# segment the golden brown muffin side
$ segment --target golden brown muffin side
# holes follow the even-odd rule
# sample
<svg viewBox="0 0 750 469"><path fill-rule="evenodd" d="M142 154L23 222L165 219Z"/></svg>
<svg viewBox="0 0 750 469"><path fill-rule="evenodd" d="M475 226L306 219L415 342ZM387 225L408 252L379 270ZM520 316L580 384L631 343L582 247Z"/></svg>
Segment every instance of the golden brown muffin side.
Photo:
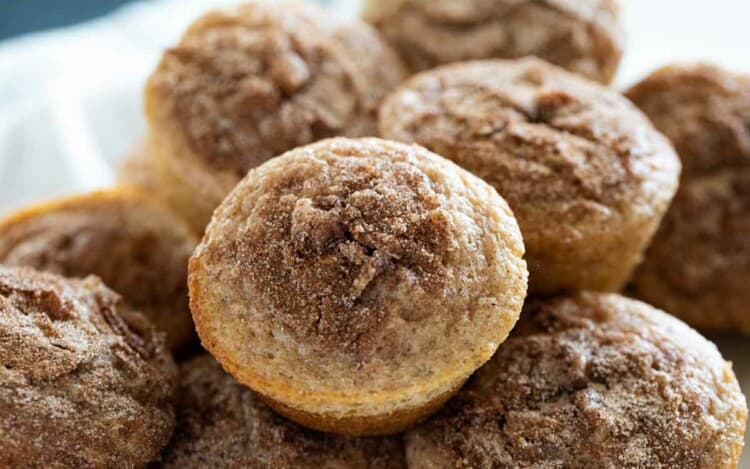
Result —
<svg viewBox="0 0 750 469"><path fill-rule="evenodd" d="M82 280L71 280L25 268L0 268L0 467L140 467L155 459L168 441L174 427L172 400L176 384L176 369L163 344L163 337L155 332L143 318L127 324L121 317L120 297L93 277ZM131 311L129 318L138 317Z"/></svg>
<svg viewBox="0 0 750 469"><path fill-rule="evenodd" d="M375 139L347 139L339 138L296 149L253 170L218 209L190 264L191 309L204 346L239 380L265 396L277 410L317 428L352 433L393 432L430 411L492 354L513 326L525 293L526 274L520 233L508 207L495 191L482 181L423 148ZM378 422L378 428L363 428L362 422Z"/></svg>
<svg viewBox="0 0 750 469"><path fill-rule="evenodd" d="M615 92L536 59L470 62L445 66L413 76L385 99L380 112L380 134L386 138L420 144L466 168L492 185L510 204L523 231L531 275L531 290L542 295L569 289L617 290L629 278L676 190L680 163L669 143L631 103Z"/></svg>
<svg viewBox="0 0 750 469"><path fill-rule="evenodd" d="M528 306L518 327L489 363L477 372L463 392L439 414L407 435L407 457L411 468L472 467L575 467L736 468L743 445L747 406L729 362L724 361L715 346L681 322L648 305L616 295L584 293Z"/></svg>
<svg viewBox="0 0 750 469"><path fill-rule="evenodd" d="M177 430L172 441L164 453L163 464L165 468L239 467L262 468L309 468L394 469L406 467L404 448L400 437L368 438L354 438L321 433L306 429L277 415L267 407L257 395L226 373L212 357L206 355L198 357L183 365L181 370L180 397L177 406Z"/></svg>
<svg viewBox="0 0 750 469"><path fill-rule="evenodd" d="M16 266L26 266L70 277L84 277L91 274L99 276L110 287L120 293L131 308L142 312L161 330L166 332L169 347L175 350L187 346L196 339L188 305L187 282L187 261L198 241L183 222L140 192L132 189L119 188L55 200L16 212L0 222L0 263Z"/></svg>
<svg viewBox="0 0 750 469"><path fill-rule="evenodd" d="M692 65L670 65L657 70L627 91L626 96L648 115L658 129L671 140L682 160L686 177L699 176L708 171L730 166L750 166L750 76L732 73L715 66L704 64Z"/></svg>
<svg viewBox="0 0 750 469"><path fill-rule="evenodd" d="M619 2L612 0L548 0L544 1L476 0L367 0L362 17L376 26L399 51L412 68L417 71L429 69L444 64L469 60L536 56L574 72L603 83L609 83L615 74L624 49L624 33L621 23Z"/></svg>

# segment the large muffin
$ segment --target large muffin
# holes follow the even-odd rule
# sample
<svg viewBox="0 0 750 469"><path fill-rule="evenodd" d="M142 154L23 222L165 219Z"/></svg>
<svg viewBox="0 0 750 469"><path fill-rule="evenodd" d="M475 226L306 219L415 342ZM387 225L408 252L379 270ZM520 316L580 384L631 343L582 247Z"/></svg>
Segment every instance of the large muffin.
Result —
<svg viewBox="0 0 750 469"><path fill-rule="evenodd" d="M171 436L174 426L172 401L176 383L176 369L164 347L161 335L156 335L144 319L131 312L127 316L131 322L127 324L120 315L122 308L118 296L93 277L82 280L69 280L56 275L36 272L31 269L0 267L0 467L17 468L110 467L142 467L156 458Z"/></svg>
<svg viewBox="0 0 750 469"><path fill-rule="evenodd" d="M424 148L376 139L337 138L295 149L252 170L217 210L190 262L189 282L191 307L202 344L239 380L264 396L273 408L301 424L320 430L354 434L379 434L399 431L440 406L495 350L514 325L526 293L526 268L520 231L506 203L489 185Z"/></svg>
<svg viewBox="0 0 750 469"><path fill-rule="evenodd" d="M517 468L522 467L559 468L674 468L735 469L742 449L748 407L730 365L721 356L715 346L680 321L648 305L613 294L584 293L535 304L525 309L517 328L489 363L479 370L459 396L438 415L407 434L407 453L409 468Z"/></svg>
<svg viewBox="0 0 750 469"><path fill-rule="evenodd" d="M375 25L400 52L413 69L419 71L452 62L482 59L536 56L574 72L603 83L609 83L615 74L624 49L624 35L621 23L619 1L613 0L365 0L364 18Z"/></svg>
<svg viewBox="0 0 750 469"><path fill-rule="evenodd" d="M628 91L627 95L648 114L659 128L672 139L686 169L678 193L641 266L635 274L632 285L635 295L680 317L696 327L739 331L750 335L750 314L747 305L750 300L750 155L750 77L706 65L671 66L658 70Z"/></svg>
<svg viewBox="0 0 750 469"><path fill-rule="evenodd" d="M161 331L166 332L168 348L177 351L184 350L196 342L194 328L188 306L187 281L187 262L198 240L183 221L142 193L131 189L118 188L59 199L31 206L15 213L0 221L0 264L29 267L70 277L98 276L110 287L122 295L129 307L143 313Z"/></svg>
<svg viewBox="0 0 750 469"><path fill-rule="evenodd" d="M611 90L536 59L472 62L445 66L418 75L408 80L384 100L380 115L380 132L384 138L417 143L451 160L487 181L507 200L519 222L524 237L530 273L530 291L535 294L548 294L566 290L616 291L622 287L638 263L677 188L680 164L670 144L628 100Z"/></svg>
<svg viewBox="0 0 750 469"><path fill-rule="evenodd" d="M210 356L204 354L182 365L177 415L177 429L172 441L164 453L161 467L178 469L221 468L268 468L323 469L327 468L346 469L406 469L406 464L403 444L400 437L381 437L359 438L320 433L306 429L277 415L251 391L222 370L221 366Z"/></svg>
<svg viewBox="0 0 750 469"><path fill-rule="evenodd" d="M230 9L212 11L194 22L176 47L167 50L145 89L146 111L149 124L148 150L157 163L158 174L176 210L186 218L196 230L202 231L210 218L212 211L247 171L269 158L301 145L335 135L362 136L375 135L377 106L384 95L404 78L404 70L399 58L380 38L376 31L364 23L342 21L307 2L284 0L276 2L255 1Z"/></svg>

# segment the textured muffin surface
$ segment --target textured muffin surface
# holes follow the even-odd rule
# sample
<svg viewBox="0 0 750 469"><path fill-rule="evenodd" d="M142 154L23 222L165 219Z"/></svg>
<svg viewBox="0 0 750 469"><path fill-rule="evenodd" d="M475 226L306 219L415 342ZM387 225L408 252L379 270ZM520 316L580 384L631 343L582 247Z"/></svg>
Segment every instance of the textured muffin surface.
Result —
<svg viewBox="0 0 750 469"><path fill-rule="evenodd" d="M750 296L747 286L750 282L750 77L736 74L710 65L674 66L659 69L628 91L627 95L651 117L654 122L673 142L685 168L679 191L632 282L633 292L639 297L701 328L737 330L750 335L750 314L747 307Z"/></svg>
<svg viewBox="0 0 750 469"><path fill-rule="evenodd" d="M423 70L447 63L481 59L536 56L599 82L608 83L615 74L624 48L624 35L620 22L620 6L616 0L519 0L366 0L364 12L365 19L374 24L399 51L414 70Z"/></svg>
<svg viewBox="0 0 750 469"><path fill-rule="evenodd" d="M647 114L657 128L671 140L682 160L686 177L699 176L708 171L725 167L750 166L750 76L735 74L711 65L671 65L656 71L626 92L626 96Z"/></svg>
<svg viewBox="0 0 750 469"><path fill-rule="evenodd" d="M119 297L94 277L81 280L67 280L61 277L24 268L0 268L0 467L141 467L156 458L169 439L174 427L172 401L176 380L176 370L163 345L161 336L155 335L148 322L131 312L129 325L120 316Z"/></svg>
<svg viewBox="0 0 750 469"><path fill-rule="evenodd" d="M474 367L488 358L515 322L525 293L526 273L520 234L508 206L489 186L445 160L421 148L374 139L333 139L302 147L269 162L249 174L219 208L191 262L190 302L203 343L237 378L269 397L295 407L309 407L347 415L382 413L381 406L395 411L415 405L410 401L431 398L464 380Z"/></svg>
<svg viewBox="0 0 750 469"><path fill-rule="evenodd" d="M211 11L193 23L177 46L168 50L146 86L146 110L150 125L149 149L177 183L194 189L183 195L183 203L189 207L191 195L208 198L207 207L194 203L206 225L212 210L247 171L272 157L298 146L328 137L375 135L377 107L382 97L405 77L401 61L371 27L363 23L342 21L307 2L285 0L277 2L253 1L231 9Z"/></svg>
<svg viewBox="0 0 750 469"><path fill-rule="evenodd" d="M475 374L465 389L443 411L407 435L407 451L410 468L469 467L572 467L735 468L742 449L747 407L729 363L723 360L716 347L683 323L643 303L615 295L583 293L576 296L533 304L525 310L516 330L489 363Z"/></svg>
<svg viewBox="0 0 750 469"><path fill-rule="evenodd" d="M25 266L70 277L98 276L111 288L120 293L130 307L143 313L160 330L166 333L169 348L179 348L194 339L194 330L188 307L187 282L187 261L198 241L186 225L165 209L147 200L144 195L130 190L111 190L63 199L29 208L0 221L0 263L15 266Z"/></svg>
<svg viewBox="0 0 750 469"><path fill-rule="evenodd" d="M420 74L407 81L384 101L380 116L380 132L383 137L421 144L476 174L492 185L509 203L519 221L527 248L532 290L543 293L564 289L614 290L620 288L630 275L675 191L679 174L679 162L672 148L639 111L617 93L535 59L488 61L451 65Z"/></svg>
<svg viewBox="0 0 750 469"><path fill-rule="evenodd" d="M306 468L377 469L406 469L403 444L400 437L353 438L321 433L306 429L277 415L250 390L229 376L212 357L206 355L196 358L182 366L179 397L177 408L177 430L170 445L164 452L163 468L240 467L259 468Z"/></svg>

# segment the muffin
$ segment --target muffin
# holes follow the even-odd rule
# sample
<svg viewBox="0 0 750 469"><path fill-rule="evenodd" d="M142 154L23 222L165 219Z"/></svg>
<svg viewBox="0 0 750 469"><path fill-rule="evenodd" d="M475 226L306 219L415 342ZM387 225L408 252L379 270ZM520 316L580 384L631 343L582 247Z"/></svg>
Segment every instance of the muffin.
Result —
<svg viewBox="0 0 750 469"><path fill-rule="evenodd" d="M516 322L526 291L526 269L520 232L509 207L490 186L444 159L420 147L374 139L337 138L295 149L251 171L219 207L189 264L190 306L203 344L233 376L263 396L270 406L285 416L314 429L356 435L396 433L442 405L476 368L488 360Z"/></svg>
<svg viewBox="0 0 750 469"><path fill-rule="evenodd" d="M377 27L388 41L397 48L413 70L418 71L453 62L482 59L536 56L588 78L606 84L613 80L624 50L624 33L621 23L619 2L615 0L554 1L512 0L365 0L364 18Z"/></svg>
<svg viewBox="0 0 750 469"><path fill-rule="evenodd" d="M471 62L446 66L414 76L385 99L380 114L380 133L384 138L417 143L453 161L487 181L509 202L523 232L530 272L529 292L541 296L568 290L618 291L632 274L676 190L680 171L679 160L667 141L629 101L613 91L533 58L522 60Z"/></svg>
<svg viewBox="0 0 750 469"><path fill-rule="evenodd" d="M628 96L649 115L657 126L672 139L686 170L678 193L641 266L635 274L632 285L634 295L670 312L699 328L729 330L750 334L750 313L748 309L750 277L750 77L738 75L707 65L669 66L655 72L627 92Z"/></svg>
<svg viewBox="0 0 750 469"><path fill-rule="evenodd" d="M671 140L681 159L686 177L699 176L709 171L730 166L750 166L750 75L741 75L707 64L670 65L657 70L627 91L626 95L651 119L655 126Z"/></svg>
<svg viewBox="0 0 750 469"><path fill-rule="evenodd" d="M211 11L192 24L177 46L167 51L146 85L145 104L149 127L148 148L156 162L166 191L176 211L188 220L194 229L203 231L213 210L248 170L270 158L300 145L335 135L356 136L375 135L377 108L382 97L405 77L404 67L397 56L381 39L375 30L363 23L342 21L305 2L283 0L276 2L255 1L230 9Z"/></svg>
<svg viewBox="0 0 750 469"><path fill-rule="evenodd" d="M185 469L198 468L228 468L233 467L318 469L322 468L359 469L406 469L403 444L400 437L382 437L356 438L320 433L306 429L275 414L250 390L225 373L212 357L204 354L181 366L180 398L176 407L177 429L172 441L164 453L161 467Z"/></svg>
<svg viewBox="0 0 750 469"><path fill-rule="evenodd" d="M111 288L121 294L129 307L141 312L161 331L166 332L168 348L181 352L195 342L195 332L188 306L187 283L187 262L197 242L196 238L185 224L174 215L135 190L119 188L55 200L26 208L0 221L0 263L12 266L26 266L70 277L82 277L92 274L97 275Z"/></svg>
<svg viewBox="0 0 750 469"><path fill-rule="evenodd" d="M141 467L158 457L160 450L167 444L174 427L173 396L176 384L176 369L164 347L161 335L154 333L143 318L128 324L120 316L119 296L107 288L95 277L73 280L27 268L0 267L0 467ZM135 313L131 312L128 317L136 319Z"/></svg>
<svg viewBox="0 0 750 469"><path fill-rule="evenodd" d="M507 468L530 467L602 468L621 467L735 469L743 446L747 407L730 364L721 357L715 346L680 321L646 304L614 294L582 293L531 305L523 314L518 327L489 363L479 370L464 390L441 413L406 435L409 468Z"/></svg>

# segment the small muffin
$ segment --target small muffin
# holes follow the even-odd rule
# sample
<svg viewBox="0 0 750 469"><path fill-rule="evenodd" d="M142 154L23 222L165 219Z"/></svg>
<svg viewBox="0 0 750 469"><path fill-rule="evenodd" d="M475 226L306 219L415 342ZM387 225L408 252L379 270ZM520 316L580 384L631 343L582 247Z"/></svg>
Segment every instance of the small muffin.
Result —
<svg viewBox="0 0 750 469"><path fill-rule="evenodd" d="M158 198L158 193L161 185L155 161L148 151L145 140L138 142L132 150L126 155L117 168L116 180L123 185L138 188L152 196Z"/></svg>
<svg viewBox="0 0 750 469"><path fill-rule="evenodd" d="M185 224L174 215L135 190L120 188L60 199L32 206L11 215L0 222L0 263L13 266L26 266L70 277L82 277L92 274L101 278L107 285L121 294L129 307L143 313L161 331L167 333L167 344L171 350L183 349L195 341L195 332L188 306L187 283L187 262L197 242L196 238Z"/></svg>
<svg viewBox="0 0 750 469"><path fill-rule="evenodd" d="M672 139L686 169L679 191L641 266L637 271L631 285L633 294L685 320L695 327L739 331L750 335L750 314L748 310L750 277L750 77L738 75L707 65L669 66L657 71L627 92L628 96L648 114L659 128Z"/></svg>
<svg viewBox="0 0 750 469"><path fill-rule="evenodd" d="M559 298L527 307L517 328L489 363L477 372L465 389L436 416L406 435L409 468L672 468L735 469L742 451L747 413L746 403L730 364L723 359L714 345L680 321L646 304L613 294L581 293L569 298Z"/></svg>
<svg viewBox="0 0 750 469"><path fill-rule="evenodd" d="M364 19L377 27L388 41L396 47L414 71L429 69L447 63L481 59L535 56L606 85L615 76L624 48L624 33L621 23L619 2L615 0L418 0L365 0Z"/></svg>
<svg viewBox="0 0 750 469"><path fill-rule="evenodd" d="M406 469L403 444L400 437L381 437L359 438L320 433L306 429L277 415L250 390L225 373L212 357L205 355L196 358L182 366L179 398L177 406L177 429L172 441L164 453L161 467L181 469L204 468L269 468L322 469L326 468L349 469Z"/></svg>
<svg viewBox="0 0 750 469"><path fill-rule="evenodd" d="M382 137L419 144L450 159L487 181L509 202L523 232L530 272L530 293L545 295L567 290L615 291L621 288L639 262L677 187L680 168L678 159L668 142L630 102L617 93L533 58L517 60L473 62L446 66L412 77L384 101L379 120Z"/></svg>
<svg viewBox="0 0 750 469"><path fill-rule="evenodd" d="M657 70L626 92L626 96L648 115L656 127L671 140L682 160L685 177L699 176L708 171L729 166L750 166L750 76L737 74L709 65L670 65Z"/></svg>
<svg viewBox="0 0 750 469"><path fill-rule="evenodd" d="M25 268L0 267L0 468L142 467L157 457L170 438L174 427L173 397L176 385L176 369L164 347L161 334L155 334L144 318L127 325L120 315L119 296L107 288L96 277L74 280ZM127 317L135 319L137 314L131 312Z"/></svg>
<svg viewBox="0 0 750 469"><path fill-rule="evenodd" d="M383 42L375 30L363 23L342 21L307 2L282 0L277 2L255 1L230 9L212 11L194 22L177 46L166 51L161 62L148 81L145 92L146 113L149 124L148 148L157 163L165 187L176 210L201 232L209 220L213 210L248 170L270 158L300 145L336 135L355 136L375 135L377 108L382 97L405 77L405 70L397 55Z"/></svg>
<svg viewBox="0 0 750 469"><path fill-rule="evenodd" d="M374 139L337 138L295 149L251 171L217 210L189 264L190 305L203 345L240 381L264 396L274 409L297 422L318 430L360 435L395 433L439 407L460 387L468 376L491 356L515 323L527 290L522 238L509 207L490 186L444 159L420 147Z"/></svg>

